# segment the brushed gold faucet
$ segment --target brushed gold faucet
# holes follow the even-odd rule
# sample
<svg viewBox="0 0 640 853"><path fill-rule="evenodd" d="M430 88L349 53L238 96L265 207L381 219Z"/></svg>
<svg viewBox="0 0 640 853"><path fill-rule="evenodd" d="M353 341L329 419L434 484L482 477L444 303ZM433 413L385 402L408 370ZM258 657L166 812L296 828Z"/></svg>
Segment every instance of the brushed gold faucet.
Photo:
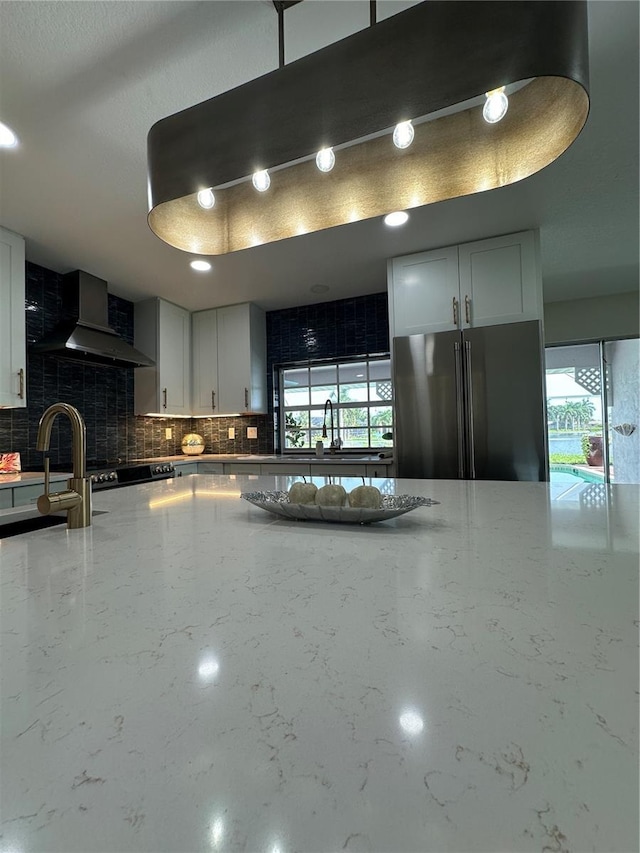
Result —
<svg viewBox="0 0 640 853"><path fill-rule="evenodd" d="M72 431L73 475L67 482L67 490L50 493L49 457L45 456L45 474L44 493L38 497L37 506L40 513L46 515L54 512L67 511L67 528L83 528L91 525L91 482L86 473L86 427L80 412L74 407L65 403L55 403L44 412L39 423L36 448L46 453L49 449L52 426L57 414L65 414L71 422Z"/></svg>

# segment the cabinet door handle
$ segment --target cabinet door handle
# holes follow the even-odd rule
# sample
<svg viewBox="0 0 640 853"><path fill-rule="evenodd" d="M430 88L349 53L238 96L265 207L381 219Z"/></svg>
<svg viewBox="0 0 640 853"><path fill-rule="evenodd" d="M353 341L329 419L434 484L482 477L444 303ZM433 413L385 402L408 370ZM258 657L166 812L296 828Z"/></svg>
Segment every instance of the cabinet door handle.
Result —
<svg viewBox="0 0 640 853"><path fill-rule="evenodd" d="M454 325L457 326L458 324L458 301L454 295L452 300L453 320Z"/></svg>
<svg viewBox="0 0 640 853"><path fill-rule="evenodd" d="M215 392L213 389L211 393L211 398L212 410L215 410Z"/></svg>
<svg viewBox="0 0 640 853"><path fill-rule="evenodd" d="M166 386L163 390L163 408L166 409L167 407L167 390Z"/></svg>
<svg viewBox="0 0 640 853"><path fill-rule="evenodd" d="M19 382L19 390L18 395L20 399L24 399L24 392L25 388L24 383L24 369L20 368L18 372Z"/></svg>
<svg viewBox="0 0 640 853"><path fill-rule="evenodd" d="M471 301L468 295L465 294L465 319L467 324L471 323L470 315L470 311Z"/></svg>
<svg viewBox="0 0 640 853"><path fill-rule="evenodd" d="M244 391L245 403L245 409L247 409L248 411L249 405L249 393L247 388L245 387Z"/></svg>

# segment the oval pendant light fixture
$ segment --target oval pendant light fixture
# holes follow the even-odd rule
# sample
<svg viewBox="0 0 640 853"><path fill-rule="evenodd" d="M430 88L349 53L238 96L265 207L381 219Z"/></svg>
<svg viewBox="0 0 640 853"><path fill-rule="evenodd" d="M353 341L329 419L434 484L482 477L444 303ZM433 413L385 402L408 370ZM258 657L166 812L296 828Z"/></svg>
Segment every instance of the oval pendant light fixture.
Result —
<svg viewBox="0 0 640 853"><path fill-rule="evenodd" d="M528 177L550 164L570 146L585 124L589 112L587 6L585 0L520 0L512 3L483 0L428 0L230 91L156 122L148 134L149 225L158 237L174 247L195 254L218 255L319 230L505 186ZM197 199L203 184L215 195L215 208L205 210ZM277 173L277 192L265 192ZM265 164L256 174L255 163Z"/></svg>

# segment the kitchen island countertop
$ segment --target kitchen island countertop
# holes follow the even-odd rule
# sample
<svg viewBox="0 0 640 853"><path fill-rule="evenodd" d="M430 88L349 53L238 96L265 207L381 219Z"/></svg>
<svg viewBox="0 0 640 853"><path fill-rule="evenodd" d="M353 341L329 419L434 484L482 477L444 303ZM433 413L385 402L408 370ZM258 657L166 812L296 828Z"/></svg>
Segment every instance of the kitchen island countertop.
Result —
<svg viewBox="0 0 640 853"><path fill-rule="evenodd" d="M638 843L637 712L638 487L585 484L573 491L539 483L379 480L396 492L431 497L441 503L368 527L287 521L240 500L241 491L287 488L293 478L200 475L94 494L94 507L102 512L85 531L54 528L5 540L0 547L2 648L2 849L33 851L359 851L631 851Z"/></svg>

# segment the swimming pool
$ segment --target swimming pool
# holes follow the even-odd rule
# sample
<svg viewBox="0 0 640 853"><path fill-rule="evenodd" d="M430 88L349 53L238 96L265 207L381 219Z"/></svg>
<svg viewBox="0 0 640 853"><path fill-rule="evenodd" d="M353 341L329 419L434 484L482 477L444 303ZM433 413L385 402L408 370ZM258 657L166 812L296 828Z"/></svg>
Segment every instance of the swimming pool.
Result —
<svg viewBox="0 0 640 853"><path fill-rule="evenodd" d="M550 482L556 484L571 484L580 482L595 483L605 483L605 478L602 472L597 472L587 471L582 468L566 464L550 465Z"/></svg>

